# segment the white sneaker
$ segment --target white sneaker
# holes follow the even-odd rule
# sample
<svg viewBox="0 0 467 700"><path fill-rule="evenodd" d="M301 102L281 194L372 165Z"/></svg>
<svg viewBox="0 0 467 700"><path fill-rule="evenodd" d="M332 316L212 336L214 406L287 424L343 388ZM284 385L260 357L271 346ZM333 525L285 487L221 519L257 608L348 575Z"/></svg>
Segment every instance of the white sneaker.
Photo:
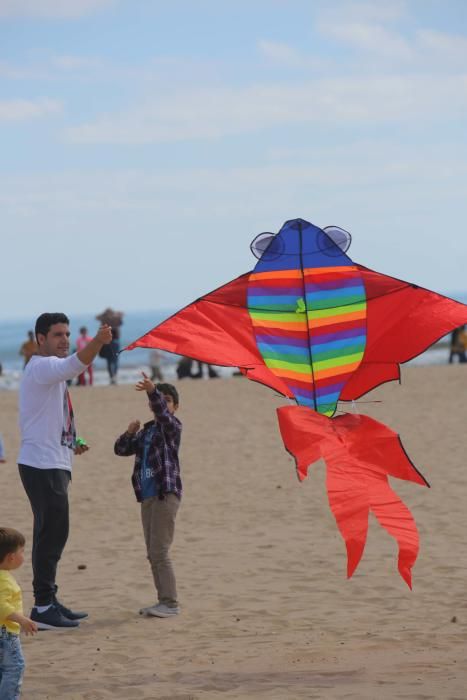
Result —
<svg viewBox="0 0 467 700"><path fill-rule="evenodd" d="M147 611L155 607L156 605L157 604L153 604L153 605L141 608L139 611L139 614L142 615L147 615L148 613Z"/></svg>
<svg viewBox="0 0 467 700"><path fill-rule="evenodd" d="M142 608L141 614L148 616L153 616L163 618L171 617L180 613L180 607L171 607L163 603L159 603L155 605L147 608Z"/></svg>

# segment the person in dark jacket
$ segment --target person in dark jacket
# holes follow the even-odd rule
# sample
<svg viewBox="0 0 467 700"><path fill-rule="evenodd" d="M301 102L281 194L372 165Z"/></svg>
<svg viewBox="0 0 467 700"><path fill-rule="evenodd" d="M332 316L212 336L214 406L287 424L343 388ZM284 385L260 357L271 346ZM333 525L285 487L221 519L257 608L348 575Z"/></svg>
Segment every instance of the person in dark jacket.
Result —
<svg viewBox="0 0 467 700"><path fill-rule="evenodd" d="M175 573L169 556L169 550L174 537L175 521L182 494L182 486L178 453L180 445L182 424L174 415L178 408L179 402L178 392L173 385L165 383L154 384L143 371L143 379L135 385L138 391L146 391L149 399L149 406L154 414L154 419L144 424L142 428L139 420L132 421L125 432L117 440L114 447L115 454L119 456L135 455L135 462L132 476L132 482L137 501L141 503L141 513L143 529L147 552L158 597L157 603L141 609L140 614L158 617L170 617L180 612L177 596Z"/></svg>
<svg viewBox="0 0 467 700"><path fill-rule="evenodd" d="M449 363L453 363L453 359L456 354L458 357L458 362L463 363L467 362L467 356L466 352L467 346L467 334L465 330L465 325L457 328L451 333Z"/></svg>

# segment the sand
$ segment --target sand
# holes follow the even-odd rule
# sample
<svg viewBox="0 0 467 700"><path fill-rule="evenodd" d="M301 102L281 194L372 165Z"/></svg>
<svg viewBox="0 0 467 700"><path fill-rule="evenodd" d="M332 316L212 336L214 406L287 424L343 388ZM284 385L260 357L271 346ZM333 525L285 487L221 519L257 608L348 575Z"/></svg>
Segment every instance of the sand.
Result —
<svg viewBox="0 0 467 700"><path fill-rule="evenodd" d="M129 481L133 459L113 456L113 441L133 418L149 418L145 398L128 386L71 389L80 433L91 444L91 452L76 459L71 490L71 533L59 570L58 582L64 603L91 613L76 631L43 632L22 640L27 663L22 700L188 699L348 699L465 700L467 696L466 502L467 498L465 368L456 366L403 368L403 386L393 383L379 388L359 403L359 409L398 430L409 454L432 485L432 490L395 480L391 482L415 515L421 537L421 552L414 570L414 590L410 591L397 573L396 545L372 517L365 555L353 579L346 580L345 548L327 504L324 463L313 466L308 481L298 484L292 460L282 447L274 409L285 402L268 389L240 378L181 382L181 418L184 422L182 464L185 492L172 551L183 614L173 619L145 619L138 615L139 607L154 602L154 591L144 548L138 510ZM0 425L9 461L1 466L1 523L24 531L30 551L32 516L15 467L18 444L16 393L0 392ZM30 557L18 573L27 611L32 603Z"/></svg>

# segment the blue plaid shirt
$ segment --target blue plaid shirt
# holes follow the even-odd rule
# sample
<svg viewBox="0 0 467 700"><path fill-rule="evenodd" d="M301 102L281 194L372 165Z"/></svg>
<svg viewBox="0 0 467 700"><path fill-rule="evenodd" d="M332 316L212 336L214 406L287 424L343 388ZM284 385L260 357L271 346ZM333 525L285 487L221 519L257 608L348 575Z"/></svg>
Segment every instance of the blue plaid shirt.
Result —
<svg viewBox="0 0 467 700"><path fill-rule="evenodd" d="M180 499L182 495L182 486L178 453L180 445L182 425L178 419L168 411L166 401L161 393L156 389L148 397L157 421L146 422L142 429L135 434L124 433L116 441L114 447L115 454L119 456L128 456L135 455L135 462L132 477L132 483L137 501L141 502L144 496L142 488L142 469L146 474L150 473L154 481L154 493L158 494L159 498L163 498L167 493L175 493ZM147 492L147 484L145 484L144 492Z"/></svg>

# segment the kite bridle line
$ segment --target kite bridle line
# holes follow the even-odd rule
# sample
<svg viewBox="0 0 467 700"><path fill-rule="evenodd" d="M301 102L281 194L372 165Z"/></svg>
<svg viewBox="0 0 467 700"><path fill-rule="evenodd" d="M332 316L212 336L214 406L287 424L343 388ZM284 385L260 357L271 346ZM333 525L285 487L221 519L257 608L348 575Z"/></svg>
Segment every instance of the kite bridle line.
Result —
<svg viewBox="0 0 467 700"><path fill-rule="evenodd" d="M306 289L304 276L303 255L303 243L302 226L301 221L298 222L299 232L299 246L300 244L299 252L301 275L304 302L305 306L306 321L308 341L308 350L313 386L313 402L315 411L318 412L316 396L315 381L314 375L313 360L311 346L311 341L309 324L308 309L306 295Z"/></svg>

